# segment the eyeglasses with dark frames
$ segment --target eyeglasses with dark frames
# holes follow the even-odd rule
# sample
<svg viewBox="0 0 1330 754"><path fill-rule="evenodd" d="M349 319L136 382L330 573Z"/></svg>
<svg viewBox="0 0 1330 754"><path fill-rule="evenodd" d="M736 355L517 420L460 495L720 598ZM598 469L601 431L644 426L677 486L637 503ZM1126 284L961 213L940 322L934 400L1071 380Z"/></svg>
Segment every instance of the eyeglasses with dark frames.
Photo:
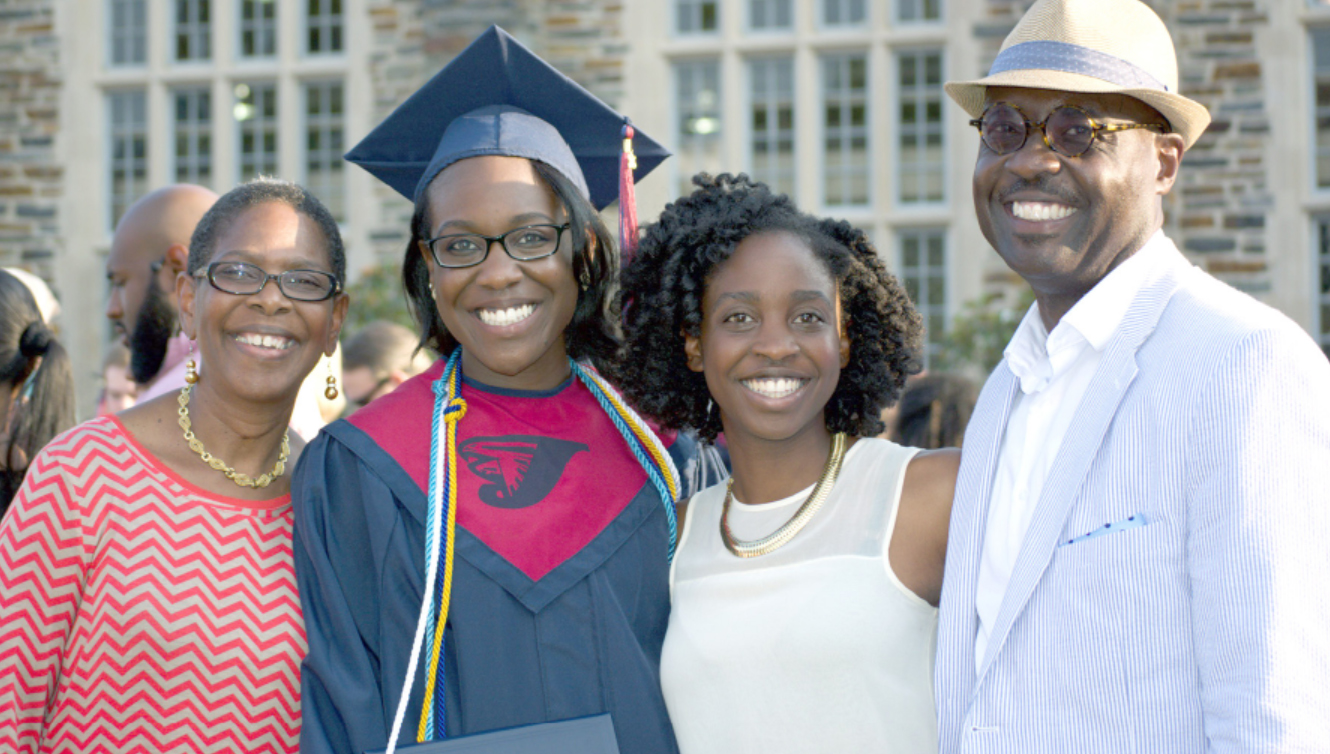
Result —
<svg viewBox="0 0 1330 754"><path fill-rule="evenodd" d="M1036 122L1029 120L1018 106L1004 102L998 102L990 106L979 119L973 119L968 122L978 129L984 144L1000 156L1020 151L1025 144L1032 128L1040 129L1045 145L1053 151L1067 157L1079 157L1088 151L1100 134L1136 129L1158 129L1162 134L1168 131L1167 125L1151 123L1106 124L1095 121L1085 110L1070 104L1053 109L1043 121Z"/></svg>
<svg viewBox="0 0 1330 754"><path fill-rule="evenodd" d="M257 265L243 262L225 261L210 264L206 269L197 271L195 277L206 278L216 290L235 295L253 295L262 291L269 281L276 281L281 292L288 298L295 301L314 302L326 300L341 292L341 282L334 274L318 270L299 269L270 274Z"/></svg>
<svg viewBox="0 0 1330 754"><path fill-rule="evenodd" d="M570 224L536 224L516 228L498 236L489 236L474 233L464 234L449 234L422 241L438 265L445 268L463 268L478 265L486 259L492 245L497 242L508 256L517 261L532 261L553 255L558 251L563 233L570 228Z"/></svg>

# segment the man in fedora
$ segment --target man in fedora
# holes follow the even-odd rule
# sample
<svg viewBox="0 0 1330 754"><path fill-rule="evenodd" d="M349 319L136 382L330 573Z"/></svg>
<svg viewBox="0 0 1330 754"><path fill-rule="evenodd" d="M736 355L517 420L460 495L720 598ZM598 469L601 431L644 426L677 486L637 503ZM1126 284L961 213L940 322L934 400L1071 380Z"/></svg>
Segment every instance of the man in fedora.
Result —
<svg viewBox="0 0 1330 754"><path fill-rule="evenodd" d="M1330 743L1330 483L1330 363L1294 322L1190 265L1163 232L1162 197L1173 188L1184 154L1210 122L1205 107L1177 94L1177 63L1169 33L1157 15L1137 0L1038 0L1007 38L987 78L946 84L981 132L972 189L981 230L1003 260L1032 286L1036 299L982 392L968 428L953 513L940 618L936 681L942 752L1096 752L1323 751Z"/></svg>

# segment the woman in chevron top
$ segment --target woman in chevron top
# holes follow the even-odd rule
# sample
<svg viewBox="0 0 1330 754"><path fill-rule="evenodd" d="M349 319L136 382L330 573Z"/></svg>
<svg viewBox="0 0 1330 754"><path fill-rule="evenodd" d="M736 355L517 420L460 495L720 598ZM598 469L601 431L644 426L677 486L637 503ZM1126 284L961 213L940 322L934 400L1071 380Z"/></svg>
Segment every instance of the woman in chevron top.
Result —
<svg viewBox="0 0 1330 754"><path fill-rule="evenodd" d="M187 272L177 279L182 328L197 347L185 388L113 416L92 420L58 437L37 455L0 529L0 752L296 752L299 738L299 663L307 648L293 570L290 469L303 444L286 430L300 385L323 353L332 354L348 303L341 286L346 261L336 222L318 200L295 184L261 179L231 190L202 218L191 239Z"/></svg>

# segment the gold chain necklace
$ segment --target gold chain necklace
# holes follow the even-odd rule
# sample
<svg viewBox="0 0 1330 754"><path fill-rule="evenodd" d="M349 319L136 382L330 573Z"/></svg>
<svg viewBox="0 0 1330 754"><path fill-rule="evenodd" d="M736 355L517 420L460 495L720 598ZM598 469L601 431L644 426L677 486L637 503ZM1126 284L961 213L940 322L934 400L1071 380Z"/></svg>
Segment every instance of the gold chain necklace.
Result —
<svg viewBox="0 0 1330 754"><path fill-rule="evenodd" d="M757 540L743 541L736 538L731 531L728 522L728 514L733 500L732 491L733 476L728 480L726 494L723 504L720 525L722 539L727 549L737 557L750 558L767 554L786 544L806 526L817 511L824 503L839 475L847 444L846 434L842 432L833 436L831 450L822 474L815 487L791 519L770 535Z"/></svg>
<svg viewBox="0 0 1330 754"><path fill-rule="evenodd" d="M284 473L286 461L290 453L289 436L289 428L283 435L278 459L272 472L263 474L256 479L236 470L208 452L194 434L189 416L188 405L192 385L186 384L181 390L178 400L179 425L184 430L184 438L192 450L199 455L202 460L214 469L221 472L229 479L241 487L254 488L265 488Z"/></svg>

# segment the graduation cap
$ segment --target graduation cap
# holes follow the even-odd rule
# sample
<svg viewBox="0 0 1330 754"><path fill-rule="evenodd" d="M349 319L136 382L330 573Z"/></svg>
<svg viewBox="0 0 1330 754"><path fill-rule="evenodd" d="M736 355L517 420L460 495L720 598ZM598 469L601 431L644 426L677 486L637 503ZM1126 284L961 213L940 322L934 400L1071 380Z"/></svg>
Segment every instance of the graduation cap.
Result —
<svg viewBox="0 0 1330 754"><path fill-rule="evenodd" d="M461 159L483 155L506 155L541 161L571 180L598 211L620 198L622 248L627 250L635 240L635 203L631 198L633 184L669 156L668 150L646 135L634 132L626 118L540 58L498 26L491 26L344 156L347 160L360 166L415 203L438 172Z"/></svg>

